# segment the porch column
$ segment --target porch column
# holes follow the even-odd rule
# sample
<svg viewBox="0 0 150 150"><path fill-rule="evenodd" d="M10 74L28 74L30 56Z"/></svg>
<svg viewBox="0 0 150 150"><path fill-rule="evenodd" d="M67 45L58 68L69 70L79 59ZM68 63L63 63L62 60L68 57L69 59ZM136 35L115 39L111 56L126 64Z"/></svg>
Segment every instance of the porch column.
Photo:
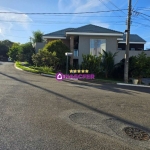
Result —
<svg viewBox="0 0 150 150"><path fill-rule="evenodd" d="M70 65L73 66L73 61L74 49L74 36L70 36L70 49L71 53L73 53L72 57L71 55L70 58Z"/></svg>

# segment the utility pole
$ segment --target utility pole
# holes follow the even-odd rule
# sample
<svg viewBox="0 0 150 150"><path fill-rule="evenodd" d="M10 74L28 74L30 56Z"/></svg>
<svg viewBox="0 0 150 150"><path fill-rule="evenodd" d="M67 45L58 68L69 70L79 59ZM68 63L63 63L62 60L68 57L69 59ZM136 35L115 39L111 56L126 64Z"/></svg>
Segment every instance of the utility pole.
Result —
<svg viewBox="0 0 150 150"><path fill-rule="evenodd" d="M128 3L128 18L127 23L126 38L126 47L125 60L124 75L124 79L125 83L128 83L128 75L129 61L129 51L130 43L129 45L130 37L130 31L131 17L131 0L129 0Z"/></svg>

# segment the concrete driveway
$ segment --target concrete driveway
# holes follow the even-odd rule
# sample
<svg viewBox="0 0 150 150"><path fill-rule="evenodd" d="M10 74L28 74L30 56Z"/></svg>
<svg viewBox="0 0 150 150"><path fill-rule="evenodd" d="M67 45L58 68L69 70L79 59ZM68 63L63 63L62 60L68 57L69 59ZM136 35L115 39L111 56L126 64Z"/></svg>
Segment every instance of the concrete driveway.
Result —
<svg viewBox="0 0 150 150"><path fill-rule="evenodd" d="M126 127L130 127L137 128L144 132L142 135L137 132L133 132L136 137L148 138L147 135L150 134L150 88L131 87L115 85L116 84L96 84L86 83L79 81L57 81L53 78L46 77L14 69L14 64L10 62L0 64L0 150L145 150L150 149L150 140L141 141L133 139L126 134L125 131Z"/></svg>

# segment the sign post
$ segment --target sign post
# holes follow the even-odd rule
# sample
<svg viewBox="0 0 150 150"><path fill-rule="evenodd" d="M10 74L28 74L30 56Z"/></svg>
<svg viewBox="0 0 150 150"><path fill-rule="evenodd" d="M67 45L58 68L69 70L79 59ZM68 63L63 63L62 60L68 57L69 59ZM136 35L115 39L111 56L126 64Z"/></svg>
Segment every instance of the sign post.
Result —
<svg viewBox="0 0 150 150"><path fill-rule="evenodd" d="M66 76L68 72L68 56L71 56L73 53L66 52L65 55L67 56L66 69Z"/></svg>

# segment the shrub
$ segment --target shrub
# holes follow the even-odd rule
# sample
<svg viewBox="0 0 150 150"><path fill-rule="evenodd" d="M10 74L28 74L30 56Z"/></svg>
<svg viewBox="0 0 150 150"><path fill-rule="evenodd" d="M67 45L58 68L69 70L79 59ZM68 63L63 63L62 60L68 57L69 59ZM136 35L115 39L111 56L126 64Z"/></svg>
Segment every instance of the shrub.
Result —
<svg viewBox="0 0 150 150"><path fill-rule="evenodd" d="M93 73L97 76L100 72L100 66L101 60L101 56L99 56L97 57L90 54L86 55L83 54L82 57L83 57L83 61L81 65L82 69L86 69L89 70L89 73Z"/></svg>
<svg viewBox="0 0 150 150"><path fill-rule="evenodd" d="M56 57L56 53L54 52L52 53L46 50L40 50L37 54L33 54L32 58L33 62L36 66L44 66L56 68L56 67L58 63L58 58Z"/></svg>
<svg viewBox="0 0 150 150"><path fill-rule="evenodd" d="M65 53L70 51L68 47L60 40L56 40L52 41L45 45L45 47L43 49L48 51L52 53L55 52L56 53L56 57L59 59L59 63L58 64L61 69L63 68L64 69L65 68L66 58Z"/></svg>
<svg viewBox="0 0 150 150"><path fill-rule="evenodd" d="M102 63L101 68L104 73L105 73L105 77L108 78L108 76L111 76L114 66L114 57L116 56L117 52L113 54L114 53L108 52L107 52L103 50L103 54L101 54L102 58Z"/></svg>

